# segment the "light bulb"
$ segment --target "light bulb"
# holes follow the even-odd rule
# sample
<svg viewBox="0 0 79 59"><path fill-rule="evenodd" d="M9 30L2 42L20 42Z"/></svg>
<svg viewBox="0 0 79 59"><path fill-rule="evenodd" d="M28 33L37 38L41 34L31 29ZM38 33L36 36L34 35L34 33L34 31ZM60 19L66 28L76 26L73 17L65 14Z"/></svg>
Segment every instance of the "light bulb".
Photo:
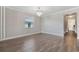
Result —
<svg viewBox="0 0 79 59"><path fill-rule="evenodd" d="M42 12L38 11L37 14L39 16L43 15L42 14Z"/></svg>

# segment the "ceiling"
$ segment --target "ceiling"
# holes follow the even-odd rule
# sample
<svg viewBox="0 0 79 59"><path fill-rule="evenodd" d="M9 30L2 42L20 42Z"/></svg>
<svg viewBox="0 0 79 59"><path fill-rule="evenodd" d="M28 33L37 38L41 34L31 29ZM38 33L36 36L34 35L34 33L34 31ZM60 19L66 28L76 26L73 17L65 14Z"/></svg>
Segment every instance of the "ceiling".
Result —
<svg viewBox="0 0 79 59"><path fill-rule="evenodd" d="M53 13L65 10L77 7L78 6L40 6L40 10L44 13L42 14L45 15L49 13ZM37 6L9 6L6 8L11 8L16 10L25 12L33 14L33 15L36 14L36 9L39 7Z"/></svg>

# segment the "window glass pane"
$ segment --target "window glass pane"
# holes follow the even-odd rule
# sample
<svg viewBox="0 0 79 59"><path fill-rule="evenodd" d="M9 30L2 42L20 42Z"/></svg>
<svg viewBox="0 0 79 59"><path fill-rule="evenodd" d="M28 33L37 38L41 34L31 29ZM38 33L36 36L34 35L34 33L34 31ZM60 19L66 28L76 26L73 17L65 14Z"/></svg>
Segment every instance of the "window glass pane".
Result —
<svg viewBox="0 0 79 59"><path fill-rule="evenodd" d="M33 28L33 24L34 20L33 17L26 17L25 20L25 28Z"/></svg>

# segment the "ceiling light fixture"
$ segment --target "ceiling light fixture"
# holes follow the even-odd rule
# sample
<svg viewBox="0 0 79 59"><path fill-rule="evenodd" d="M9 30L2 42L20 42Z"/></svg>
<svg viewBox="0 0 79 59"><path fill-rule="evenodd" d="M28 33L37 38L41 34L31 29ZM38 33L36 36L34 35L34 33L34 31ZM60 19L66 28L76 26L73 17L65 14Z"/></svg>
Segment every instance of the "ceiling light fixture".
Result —
<svg viewBox="0 0 79 59"><path fill-rule="evenodd" d="M36 9L36 14L39 16L43 15L42 14L42 12L39 6L37 10Z"/></svg>

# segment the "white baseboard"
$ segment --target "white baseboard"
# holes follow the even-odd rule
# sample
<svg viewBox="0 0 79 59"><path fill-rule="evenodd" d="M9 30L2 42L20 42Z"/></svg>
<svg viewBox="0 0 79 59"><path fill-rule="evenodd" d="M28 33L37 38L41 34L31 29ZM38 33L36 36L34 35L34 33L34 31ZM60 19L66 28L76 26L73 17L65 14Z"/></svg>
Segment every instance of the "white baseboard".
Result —
<svg viewBox="0 0 79 59"><path fill-rule="evenodd" d="M15 36L11 37L3 38L5 39L0 39L0 41L8 40L11 39L18 38L31 35L40 33L41 32L36 32L38 33L33 33L20 35ZM65 36L54 34L54 33L42 32L41 33L44 33L54 35L62 37L63 37ZM79 39L79 36L76 38Z"/></svg>
<svg viewBox="0 0 79 59"><path fill-rule="evenodd" d="M59 36L63 38L64 36L64 34L62 35L59 34L59 35L55 33L54 33L42 32L43 33L54 35ZM77 39L79 39L79 36L77 36Z"/></svg>
<svg viewBox="0 0 79 59"><path fill-rule="evenodd" d="M64 34L62 35L59 34L59 35L55 33L54 33L42 32L43 33L54 35L62 37L64 37Z"/></svg>
<svg viewBox="0 0 79 59"><path fill-rule="evenodd" d="M0 41L8 40L16 38L18 38L31 35L41 33L39 32L35 33L33 33L27 34L19 35L11 37L3 38L5 39L0 39Z"/></svg>

